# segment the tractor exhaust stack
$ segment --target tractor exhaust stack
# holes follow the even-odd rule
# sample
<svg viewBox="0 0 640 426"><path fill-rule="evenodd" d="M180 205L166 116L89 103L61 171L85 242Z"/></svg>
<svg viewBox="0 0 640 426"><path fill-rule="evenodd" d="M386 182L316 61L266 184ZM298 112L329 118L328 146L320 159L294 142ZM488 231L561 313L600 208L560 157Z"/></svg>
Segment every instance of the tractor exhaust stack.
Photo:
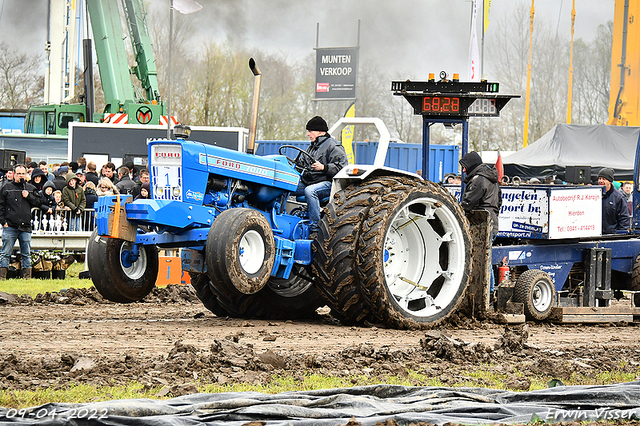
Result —
<svg viewBox="0 0 640 426"><path fill-rule="evenodd" d="M254 59L250 57L249 66L254 76L254 90L250 121L249 133L249 137L247 149L247 153L254 154L256 149L255 144L257 121L258 108L261 79L261 74Z"/></svg>

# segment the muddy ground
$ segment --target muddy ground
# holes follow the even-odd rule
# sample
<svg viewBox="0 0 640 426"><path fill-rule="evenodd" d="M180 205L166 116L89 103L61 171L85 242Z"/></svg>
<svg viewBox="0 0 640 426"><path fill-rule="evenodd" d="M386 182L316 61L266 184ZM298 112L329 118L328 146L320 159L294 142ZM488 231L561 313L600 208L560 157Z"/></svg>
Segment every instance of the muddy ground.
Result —
<svg viewBox="0 0 640 426"><path fill-rule="evenodd" d="M510 389L525 390L538 378L567 379L578 374L591 383L598 383L597 375L603 371L625 372L638 379L640 360L639 329L632 324L608 324L595 326L536 324L514 327L459 318L435 331L402 331L373 327L351 327L342 325L321 308L315 320L275 322L218 318L203 307L190 286L170 286L156 290L142 302L126 305L105 302L93 288L39 296L35 299L0 294L0 389L17 390L44 387L63 388L72 383L103 384L125 384L134 380L151 387L162 386L162 393L175 396L195 392L197 384L242 382L267 383L274 374L302 375L313 372L334 376L373 376L383 382L387 376L407 376L409 369L437 378L445 385L465 382L479 386L492 386L483 378L474 378L471 374L477 367L501 375Z"/></svg>

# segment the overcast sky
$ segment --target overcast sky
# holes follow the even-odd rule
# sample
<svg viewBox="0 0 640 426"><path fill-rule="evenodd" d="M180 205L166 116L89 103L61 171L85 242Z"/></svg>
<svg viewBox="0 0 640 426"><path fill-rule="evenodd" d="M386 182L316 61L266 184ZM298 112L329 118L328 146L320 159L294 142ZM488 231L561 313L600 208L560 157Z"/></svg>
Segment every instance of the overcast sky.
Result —
<svg viewBox="0 0 640 426"><path fill-rule="evenodd" d="M316 27L319 22L319 47L355 46L357 42L357 22L361 20L360 44L362 60L398 74L397 78L426 79L429 72L438 73L441 69L451 73L458 72L463 80L467 78L471 6L470 0L213 0L199 0L204 9L187 17L196 30L192 46L196 49L206 42L229 40L247 47L280 53L294 60L305 58L312 52L316 42ZM43 53L46 36L46 12L48 0L0 0L0 40L29 53ZM576 20L575 37L589 41L593 39L597 26L613 19L614 0L576 0ZM535 0L536 19L542 19L569 38L572 0ZM492 0L490 19L493 23L512 12L518 0ZM169 0L150 0L151 9L169 16ZM491 23L486 32L487 39L493 35ZM531 1L519 0L529 8Z"/></svg>

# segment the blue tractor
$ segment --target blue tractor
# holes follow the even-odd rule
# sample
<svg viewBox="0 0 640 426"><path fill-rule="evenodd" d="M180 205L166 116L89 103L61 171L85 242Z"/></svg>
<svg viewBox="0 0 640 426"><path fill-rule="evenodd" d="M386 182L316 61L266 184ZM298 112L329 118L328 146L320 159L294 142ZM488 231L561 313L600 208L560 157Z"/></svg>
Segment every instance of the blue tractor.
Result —
<svg viewBox="0 0 640 426"><path fill-rule="evenodd" d="M414 327L418 324L435 324L455 312L464 298L470 274L471 244L468 224L456 200L444 189L411 173L383 166L389 133L379 119L343 118L328 131L337 135L343 126L351 124L375 124L381 136L379 149L373 165L348 165L334 177L331 196L325 207L317 235L310 236L307 212L289 195L296 189L300 175L296 157L283 147L280 154L262 157L182 139L150 141L148 150L152 198L132 201L130 196L102 196L97 204L97 227L90 241L87 256L91 278L99 292L107 299L122 303L139 301L153 289L158 271L158 249L181 249L182 267L205 306L216 315L242 318L295 319L313 316L318 307L328 305L336 317L349 324L380 323L399 328Z"/></svg>

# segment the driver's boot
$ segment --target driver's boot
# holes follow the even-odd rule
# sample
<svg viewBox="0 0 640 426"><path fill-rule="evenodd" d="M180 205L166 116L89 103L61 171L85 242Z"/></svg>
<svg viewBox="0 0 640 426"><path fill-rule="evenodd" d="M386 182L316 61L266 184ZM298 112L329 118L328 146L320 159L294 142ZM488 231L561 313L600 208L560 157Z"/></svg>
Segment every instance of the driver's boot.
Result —
<svg viewBox="0 0 640 426"><path fill-rule="evenodd" d="M0 280L6 280L7 278L7 274L8 268L0 268Z"/></svg>

